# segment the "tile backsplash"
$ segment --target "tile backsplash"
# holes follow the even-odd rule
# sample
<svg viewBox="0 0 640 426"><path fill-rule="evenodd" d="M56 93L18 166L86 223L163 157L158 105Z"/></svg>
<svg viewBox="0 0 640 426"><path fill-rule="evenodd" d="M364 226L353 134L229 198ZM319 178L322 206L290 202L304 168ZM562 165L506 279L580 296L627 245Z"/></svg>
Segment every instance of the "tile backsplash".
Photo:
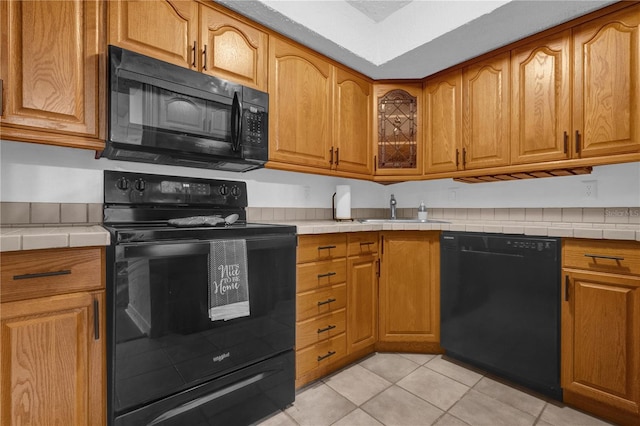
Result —
<svg viewBox="0 0 640 426"><path fill-rule="evenodd" d="M447 220L554 223L591 224L609 224L613 227L618 224L640 224L640 207L611 207L609 208L443 208L428 209L428 217L432 219ZM98 224L102 223L102 204L63 203L0 202L0 226L56 226ZM287 221L332 220L332 210L328 208L271 208L249 207L247 211L247 220L252 221ZM387 218L391 215L388 208L353 208L352 213L353 219L372 218ZM397 218L417 218L417 208L398 208Z"/></svg>
<svg viewBox="0 0 640 426"><path fill-rule="evenodd" d="M5 226L55 226L101 224L103 215L102 204L97 203L93 204L77 203L40 203L18 202L0 202L0 225Z"/></svg>

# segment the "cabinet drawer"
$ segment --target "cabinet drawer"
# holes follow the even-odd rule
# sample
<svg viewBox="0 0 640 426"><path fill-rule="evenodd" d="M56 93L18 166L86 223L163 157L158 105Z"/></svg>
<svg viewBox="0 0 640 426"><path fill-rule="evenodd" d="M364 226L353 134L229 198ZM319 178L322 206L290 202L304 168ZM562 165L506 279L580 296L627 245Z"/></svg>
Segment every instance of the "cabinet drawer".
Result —
<svg viewBox="0 0 640 426"><path fill-rule="evenodd" d="M348 235L348 256L366 255L378 252L378 232L358 232L356 233L352 233Z"/></svg>
<svg viewBox="0 0 640 426"><path fill-rule="evenodd" d="M564 240L563 249L563 267L606 272L621 274L640 275L640 243L629 241L591 240L568 239Z"/></svg>
<svg viewBox="0 0 640 426"><path fill-rule="evenodd" d="M296 348L303 348L338 335L345 332L346 324L346 313L345 308L341 310L325 315L297 323L296 332Z"/></svg>
<svg viewBox="0 0 640 426"><path fill-rule="evenodd" d="M297 266L297 292L302 292L312 290L317 288L335 285L346 281L346 258L303 264Z"/></svg>
<svg viewBox="0 0 640 426"><path fill-rule="evenodd" d="M296 352L296 368L297 378L321 366L330 364L346 355L346 335L343 333L332 338L318 343L314 345Z"/></svg>
<svg viewBox="0 0 640 426"><path fill-rule="evenodd" d="M335 311L346 307L346 284L341 284L324 289L303 293L297 295L297 320L302 321L320 315Z"/></svg>
<svg viewBox="0 0 640 426"><path fill-rule="evenodd" d="M297 263L303 263L323 260L327 260L346 256L346 235L342 234L322 234L318 235L307 235L299 236L297 255Z"/></svg>
<svg viewBox="0 0 640 426"><path fill-rule="evenodd" d="M81 248L23 251L3 253L0 259L2 283L0 293L3 302L19 300L103 288L104 272L102 258L103 249L95 246L90 248Z"/></svg>

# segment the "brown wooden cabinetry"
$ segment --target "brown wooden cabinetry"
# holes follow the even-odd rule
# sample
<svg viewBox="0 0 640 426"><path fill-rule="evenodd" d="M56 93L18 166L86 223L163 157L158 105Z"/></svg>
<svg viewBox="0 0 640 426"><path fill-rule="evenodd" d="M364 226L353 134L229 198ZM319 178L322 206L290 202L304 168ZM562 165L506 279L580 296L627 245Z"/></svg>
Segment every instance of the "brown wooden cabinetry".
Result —
<svg viewBox="0 0 640 426"><path fill-rule="evenodd" d="M571 50L570 29L547 38L527 44L512 51L511 65L512 69L511 113L511 164L517 164L561 160L571 158L571 99L570 64Z"/></svg>
<svg viewBox="0 0 640 426"><path fill-rule="evenodd" d="M347 280L348 294L347 344L349 353L354 353L359 351L372 352L377 338L378 308L378 282L379 270L378 245L378 232L359 232L348 234L348 276Z"/></svg>
<svg viewBox="0 0 640 426"><path fill-rule="evenodd" d="M464 68L462 76L463 112L461 167L465 169L476 169L509 165L510 107L510 53L506 52L485 60L475 63Z"/></svg>
<svg viewBox="0 0 640 426"><path fill-rule="evenodd" d="M380 259L379 326L378 349L383 350L439 350L439 232L386 231L381 233Z"/></svg>
<svg viewBox="0 0 640 426"><path fill-rule="evenodd" d="M303 235L299 237L298 251L296 312L297 317L296 328L296 387L299 387L328 373L335 364L347 355L346 329L347 305L346 236L342 234L324 234L320 235Z"/></svg>
<svg viewBox="0 0 640 426"><path fill-rule="evenodd" d="M244 21L221 10L213 4L206 4L191 0L184 1L170 0L149 1L145 0L118 0L109 2L109 43L114 45L181 66L234 81L266 91L267 77L267 51L268 37L266 33Z"/></svg>
<svg viewBox="0 0 640 426"><path fill-rule="evenodd" d="M3 53L0 69L3 90L2 97L2 139L42 143L99 150L104 149L105 119L103 106L106 102L104 75L104 7L102 1L12 1L0 1L0 24L3 28L0 43L0 49Z"/></svg>
<svg viewBox="0 0 640 426"><path fill-rule="evenodd" d="M615 241L570 239L563 242L563 264L564 284L562 304L562 333L561 380L565 402L624 425L636 425L640 423L640 243Z"/></svg>
<svg viewBox="0 0 640 426"><path fill-rule="evenodd" d="M427 80L424 92L425 102L425 144L426 148L425 159L425 173L436 173L457 171L461 166L460 159L462 147L462 70L456 70Z"/></svg>
<svg viewBox="0 0 640 426"><path fill-rule="evenodd" d="M371 126L371 83L355 73L334 65L324 58L309 50L279 38L272 37L270 43L269 85L270 89L270 140L269 167L295 171L310 171L333 175L337 174L350 177L369 177L372 173L372 160L370 152Z"/></svg>
<svg viewBox="0 0 640 426"><path fill-rule="evenodd" d="M374 170L375 176L397 176L401 177L418 175L422 174L423 167L422 124L422 85L418 83L404 83L402 84L378 84L374 85L375 96L373 100L376 109L374 113Z"/></svg>
<svg viewBox="0 0 640 426"><path fill-rule="evenodd" d="M589 157L640 152L640 68L640 4L620 11L586 23L573 29L574 63L573 85L574 89L573 105L574 145L576 154L581 157Z"/></svg>
<svg viewBox="0 0 640 426"><path fill-rule="evenodd" d="M104 358L105 350L105 333L104 248L75 248L3 253L1 258L2 276L0 319L1 356L3 361L0 372L0 411L2 424L38 424L101 425L105 423L106 401Z"/></svg>

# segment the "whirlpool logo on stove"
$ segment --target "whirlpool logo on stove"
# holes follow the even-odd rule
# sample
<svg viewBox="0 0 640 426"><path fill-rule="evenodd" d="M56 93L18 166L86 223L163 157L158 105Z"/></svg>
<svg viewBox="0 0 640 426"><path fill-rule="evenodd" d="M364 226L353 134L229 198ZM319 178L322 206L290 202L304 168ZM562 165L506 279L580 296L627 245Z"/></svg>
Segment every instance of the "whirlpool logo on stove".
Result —
<svg viewBox="0 0 640 426"><path fill-rule="evenodd" d="M230 357L230 353L228 352L221 354L213 357L213 362L220 362L229 357Z"/></svg>

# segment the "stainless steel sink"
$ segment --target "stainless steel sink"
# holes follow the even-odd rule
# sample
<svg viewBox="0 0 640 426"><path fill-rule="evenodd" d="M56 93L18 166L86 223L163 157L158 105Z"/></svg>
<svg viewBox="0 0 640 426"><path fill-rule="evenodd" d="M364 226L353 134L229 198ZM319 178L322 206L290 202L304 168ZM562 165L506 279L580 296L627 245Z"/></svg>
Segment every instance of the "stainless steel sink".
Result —
<svg viewBox="0 0 640 426"><path fill-rule="evenodd" d="M413 219L358 219L358 222L362 223L375 224L382 224L403 223L448 223L450 222L429 219L425 220Z"/></svg>

